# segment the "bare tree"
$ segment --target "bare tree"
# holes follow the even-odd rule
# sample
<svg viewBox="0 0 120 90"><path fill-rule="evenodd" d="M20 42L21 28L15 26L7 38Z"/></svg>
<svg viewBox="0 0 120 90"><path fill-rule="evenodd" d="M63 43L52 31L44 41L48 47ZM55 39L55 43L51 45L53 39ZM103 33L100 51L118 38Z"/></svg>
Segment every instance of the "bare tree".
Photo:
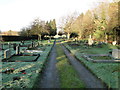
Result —
<svg viewBox="0 0 120 90"><path fill-rule="evenodd" d="M72 25L73 25L76 18L77 18L77 14L76 13L72 13L74 14L69 15L63 19L64 21L64 26L63 27L64 31L67 35L67 39L71 38L70 37L70 33L71 34L73 30L72 29Z"/></svg>

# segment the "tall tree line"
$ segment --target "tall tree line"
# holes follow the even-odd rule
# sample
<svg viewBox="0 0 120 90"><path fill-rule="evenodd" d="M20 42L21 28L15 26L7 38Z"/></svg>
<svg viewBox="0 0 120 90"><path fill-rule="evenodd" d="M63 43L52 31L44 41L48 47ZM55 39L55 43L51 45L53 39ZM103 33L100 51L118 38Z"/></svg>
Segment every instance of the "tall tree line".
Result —
<svg viewBox="0 0 120 90"><path fill-rule="evenodd" d="M68 33L70 34L74 32L78 34L78 38L80 39L84 39L89 38L89 35L91 35L93 39L98 40L105 41L103 42L112 41L116 41L116 39L119 43L120 37L120 26L118 22L119 21L119 17L120 17L118 13L118 10L119 2L111 2L113 3L105 2L101 2L103 3L99 3L99 5L95 8L91 10L89 10L85 13L81 13L78 17L73 19L74 16L69 17L69 19L69 20L67 19L68 17L64 18L66 21L66 22L63 26L64 32Z"/></svg>
<svg viewBox="0 0 120 90"><path fill-rule="evenodd" d="M56 28L56 23L55 19L51 20L46 22L41 20L38 18L36 18L29 27L26 27L22 28L22 30L18 33L22 36L25 36L38 35L38 40L39 40L43 39L40 37L44 37L46 35L52 36L56 35L57 27Z"/></svg>

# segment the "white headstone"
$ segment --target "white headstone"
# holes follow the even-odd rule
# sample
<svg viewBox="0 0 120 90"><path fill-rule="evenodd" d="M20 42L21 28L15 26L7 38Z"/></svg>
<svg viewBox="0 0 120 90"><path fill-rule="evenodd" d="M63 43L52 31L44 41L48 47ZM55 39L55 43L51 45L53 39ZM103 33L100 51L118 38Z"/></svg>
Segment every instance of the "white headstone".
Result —
<svg viewBox="0 0 120 90"><path fill-rule="evenodd" d="M8 49L4 51L4 58L6 59L11 57L11 51Z"/></svg>
<svg viewBox="0 0 120 90"><path fill-rule="evenodd" d="M112 57L118 59L120 59L120 50L116 49L113 49L112 52Z"/></svg>
<svg viewBox="0 0 120 90"><path fill-rule="evenodd" d="M20 47L18 46L16 46L16 54L19 54L20 52Z"/></svg>

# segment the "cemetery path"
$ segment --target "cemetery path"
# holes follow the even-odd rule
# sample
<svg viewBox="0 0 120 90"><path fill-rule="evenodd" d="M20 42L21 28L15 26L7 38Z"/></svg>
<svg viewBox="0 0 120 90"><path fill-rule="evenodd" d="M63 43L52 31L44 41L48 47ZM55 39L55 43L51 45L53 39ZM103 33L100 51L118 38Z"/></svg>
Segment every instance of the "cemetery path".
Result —
<svg viewBox="0 0 120 90"><path fill-rule="evenodd" d="M63 49L65 54L70 62L77 72L81 80L83 80L86 85L86 88L106 88L106 86L95 76L79 61L65 48L65 45L64 47L61 43L61 45Z"/></svg>
<svg viewBox="0 0 120 90"><path fill-rule="evenodd" d="M46 66L41 77L40 84L39 83L40 88L59 88L59 78L57 73L56 64L56 55L57 57L56 50L56 41L54 41L54 44L50 53L47 61L48 61L46 64Z"/></svg>

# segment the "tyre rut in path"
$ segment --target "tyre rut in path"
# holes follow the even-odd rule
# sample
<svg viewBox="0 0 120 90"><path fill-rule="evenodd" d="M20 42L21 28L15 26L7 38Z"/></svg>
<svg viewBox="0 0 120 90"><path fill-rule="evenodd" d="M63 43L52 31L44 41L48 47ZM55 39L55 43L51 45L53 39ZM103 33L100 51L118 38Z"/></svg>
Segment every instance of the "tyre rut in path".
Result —
<svg viewBox="0 0 120 90"><path fill-rule="evenodd" d="M70 62L73 66L77 72L81 80L83 80L86 85L86 88L106 88L102 82L95 76L84 66L83 67L82 63L81 63L66 49L61 43L61 45L63 49L65 54Z"/></svg>
<svg viewBox="0 0 120 90"><path fill-rule="evenodd" d="M57 57L56 52L56 41L54 41L54 44L52 48L49 56L47 61L46 66L43 72L42 77L40 81L40 85L39 83L40 88L59 88L59 80L56 67L56 55Z"/></svg>

